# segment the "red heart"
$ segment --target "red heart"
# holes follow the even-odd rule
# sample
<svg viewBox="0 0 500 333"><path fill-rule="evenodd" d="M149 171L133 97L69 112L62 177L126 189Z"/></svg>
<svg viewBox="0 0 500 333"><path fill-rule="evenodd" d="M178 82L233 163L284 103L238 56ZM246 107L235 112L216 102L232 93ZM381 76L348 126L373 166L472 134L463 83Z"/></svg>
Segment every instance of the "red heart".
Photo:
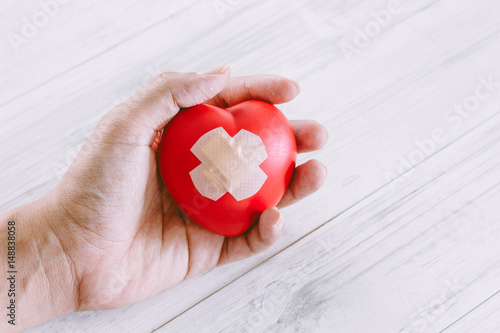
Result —
<svg viewBox="0 0 500 333"><path fill-rule="evenodd" d="M171 197L187 216L203 227L215 233L229 237L245 233L258 219L260 214L266 209L277 205L288 187L295 167L297 149L294 133L286 117L274 105L260 101L247 101L225 109L210 105L202 104L180 111L164 130L158 151L159 170L164 183ZM260 137L265 146L268 157L259 166L268 177L258 192L249 198L238 201L228 192L215 201L204 196L197 190L189 173L202 163L190 150L203 135L221 126L233 138L242 128Z"/></svg>

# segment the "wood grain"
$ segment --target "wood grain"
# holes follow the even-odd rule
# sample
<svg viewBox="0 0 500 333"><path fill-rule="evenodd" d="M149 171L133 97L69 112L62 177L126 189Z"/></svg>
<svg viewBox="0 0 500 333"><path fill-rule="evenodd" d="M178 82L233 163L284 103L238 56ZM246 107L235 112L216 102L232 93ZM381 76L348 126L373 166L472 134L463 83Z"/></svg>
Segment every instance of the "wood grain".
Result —
<svg viewBox="0 0 500 333"><path fill-rule="evenodd" d="M500 252L500 246L496 240L500 233L496 208L500 191L500 180L492 181L490 172L498 169L500 162L500 116L496 116L467 135L414 169L414 174L402 188L392 190L387 186L259 266L164 326L157 332L176 332L185 327L194 332L295 331L334 332L438 332L444 329L454 320L464 316L499 290L500 259L492 259L490 254Z"/></svg>
<svg viewBox="0 0 500 333"><path fill-rule="evenodd" d="M500 4L492 0L400 1L401 10L354 54L346 58L345 45L355 45L357 33L375 20L376 13L388 10L390 1L235 1L224 15L219 16L212 1L116 1L74 1L60 7L59 12L25 45L15 53L5 36L0 43L0 86L0 210L9 209L44 195L57 183L97 121L106 112L162 71L193 71L230 63L234 76L267 73L289 76L299 81L303 91L295 101L280 107L289 118L313 118L324 124L330 131L330 143L320 152L300 157L300 162L316 157L328 166L329 177L322 191L283 212L287 220L285 237L271 250L248 260L208 272L141 303L117 310L71 314L34 328L29 332L149 332L160 327L159 331L273 331L408 332L467 331L481 322L482 332L499 330L498 320L492 319L498 286L498 203L498 114L500 102L500 87L492 85L490 94L468 115L457 118L453 105L469 102L479 88L485 92L484 80L500 81L497 59L500 54ZM0 35L21 31L23 17L29 17L41 9L39 3L31 1L4 1L0 7ZM440 142L429 143L436 129L442 135Z"/></svg>

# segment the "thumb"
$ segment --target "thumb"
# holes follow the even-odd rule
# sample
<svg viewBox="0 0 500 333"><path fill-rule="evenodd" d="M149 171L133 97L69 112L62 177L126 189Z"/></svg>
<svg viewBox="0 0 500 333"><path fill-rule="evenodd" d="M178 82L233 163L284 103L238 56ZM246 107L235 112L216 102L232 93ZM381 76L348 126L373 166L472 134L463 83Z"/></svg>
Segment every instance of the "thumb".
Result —
<svg viewBox="0 0 500 333"><path fill-rule="evenodd" d="M223 90L227 83L230 76L229 66L221 66L202 73L185 73L165 72L157 76L148 84L127 100L107 113L98 126L100 134L107 136L106 140L121 137L120 141L127 140L132 140L135 145L151 145L157 137L159 131L165 127L181 108L187 108L204 102L212 98ZM105 134L110 131L113 133L110 138Z"/></svg>

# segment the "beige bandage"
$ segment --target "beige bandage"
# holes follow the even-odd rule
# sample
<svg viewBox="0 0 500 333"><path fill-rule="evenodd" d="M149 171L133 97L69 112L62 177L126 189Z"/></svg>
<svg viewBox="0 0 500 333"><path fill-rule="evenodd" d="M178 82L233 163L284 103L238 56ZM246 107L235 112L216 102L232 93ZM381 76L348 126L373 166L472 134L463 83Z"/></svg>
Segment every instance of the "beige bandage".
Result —
<svg viewBox="0 0 500 333"><path fill-rule="evenodd" d="M215 201L228 192L238 201L249 198L258 192L268 177L259 166L268 156L265 146L260 137L246 130L240 130L234 137L230 137L223 128L219 127L204 134L193 146L190 150L202 163L190 172L191 179L199 192L204 196Z"/></svg>

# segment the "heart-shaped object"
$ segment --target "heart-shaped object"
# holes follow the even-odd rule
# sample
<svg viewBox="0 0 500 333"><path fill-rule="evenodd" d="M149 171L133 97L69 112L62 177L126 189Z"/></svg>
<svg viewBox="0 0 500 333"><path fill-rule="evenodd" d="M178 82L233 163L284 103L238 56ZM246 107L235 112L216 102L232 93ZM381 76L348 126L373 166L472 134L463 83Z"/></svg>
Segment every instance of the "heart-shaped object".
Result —
<svg viewBox="0 0 500 333"><path fill-rule="evenodd" d="M165 128L158 150L159 170L164 183L171 197L184 213L201 226L215 233L229 237L236 236L247 231L265 209L276 206L284 194L291 180L295 166L297 151L294 133L286 117L273 105L265 102L252 100L243 102L226 109L210 105L204 104L181 110Z"/></svg>

